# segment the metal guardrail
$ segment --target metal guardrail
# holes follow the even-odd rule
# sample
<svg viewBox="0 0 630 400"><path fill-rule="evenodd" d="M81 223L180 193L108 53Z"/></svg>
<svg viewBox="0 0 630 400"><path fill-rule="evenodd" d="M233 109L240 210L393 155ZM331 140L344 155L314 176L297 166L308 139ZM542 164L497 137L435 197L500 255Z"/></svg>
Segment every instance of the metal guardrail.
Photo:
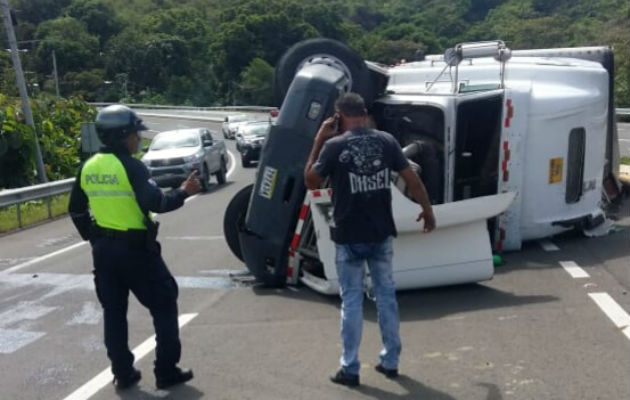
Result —
<svg viewBox="0 0 630 400"><path fill-rule="evenodd" d="M225 106L207 107L185 106L158 105L152 104L143 104L137 103L129 104L121 103L131 108L154 109L173 109L180 110L203 111L244 111L267 112L277 107L261 106ZM115 104L122 104L120 103L88 103L97 107L104 107Z"/></svg>
<svg viewBox="0 0 630 400"><path fill-rule="evenodd" d="M630 115L630 108L617 108L616 110L616 114L619 115Z"/></svg>
<svg viewBox="0 0 630 400"><path fill-rule="evenodd" d="M18 226L22 228L22 220L21 211L19 205L26 202L35 200L46 199L47 203L48 219L52 218L52 214L50 198L54 196L64 194L70 191L75 180L75 178L66 179L20 188L4 190L0 191L0 208L17 205L17 214Z"/></svg>

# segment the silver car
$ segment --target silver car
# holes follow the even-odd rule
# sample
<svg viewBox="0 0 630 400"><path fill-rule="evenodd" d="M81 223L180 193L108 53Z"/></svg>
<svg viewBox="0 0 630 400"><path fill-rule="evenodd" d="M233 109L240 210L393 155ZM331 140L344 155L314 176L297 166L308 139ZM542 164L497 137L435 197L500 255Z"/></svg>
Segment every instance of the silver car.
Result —
<svg viewBox="0 0 630 400"><path fill-rule="evenodd" d="M215 140L210 130L206 128L195 128L161 132L154 137L142 160L149 170L152 178L160 187L176 187L188 177L192 171L197 171L204 192L208 190L210 176L215 175L218 183L222 184L226 182L227 162L227 156L225 144L222 140Z"/></svg>

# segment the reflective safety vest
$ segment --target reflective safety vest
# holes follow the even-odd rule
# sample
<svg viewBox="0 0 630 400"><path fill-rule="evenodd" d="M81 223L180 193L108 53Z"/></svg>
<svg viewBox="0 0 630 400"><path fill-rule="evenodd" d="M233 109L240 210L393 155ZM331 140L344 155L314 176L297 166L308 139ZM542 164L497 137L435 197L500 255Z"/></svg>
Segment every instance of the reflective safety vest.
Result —
<svg viewBox="0 0 630 400"><path fill-rule="evenodd" d="M147 229L144 220L145 216L138 204L132 187L129 181L126 170L120 160L113 154L98 153L89 159L82 168L80 186L87 196L92 214L98 226L111 229L125 231L129 229Z"/></svg>

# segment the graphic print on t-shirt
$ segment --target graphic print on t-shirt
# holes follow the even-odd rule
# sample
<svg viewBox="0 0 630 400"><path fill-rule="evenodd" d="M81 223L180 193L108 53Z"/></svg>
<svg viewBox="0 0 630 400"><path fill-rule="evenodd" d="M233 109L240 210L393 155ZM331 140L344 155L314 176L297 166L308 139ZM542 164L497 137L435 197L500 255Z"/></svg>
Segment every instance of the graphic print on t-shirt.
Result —
<svg viewBox="0 0 630 400"><path fill-rule="evenodd" d="M344 149L339 155L339 162L347 168L351 194L364 193L389 188L390 174L389 168L385 167L382 144L377 137L369 135L361 135L348 140Z"/></svg>

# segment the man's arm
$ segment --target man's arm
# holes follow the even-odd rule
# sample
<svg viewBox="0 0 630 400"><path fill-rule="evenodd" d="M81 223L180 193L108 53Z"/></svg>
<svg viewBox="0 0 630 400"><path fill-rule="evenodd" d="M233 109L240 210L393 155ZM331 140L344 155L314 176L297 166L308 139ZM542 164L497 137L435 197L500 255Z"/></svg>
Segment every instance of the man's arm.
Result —
<svg viewBox="0 0 630 400"><path fill-rule="evenodd" d="M409 165L398 173L404 180L412 196L422 207L422 211L418 216L417 221L424 220L424 232L429 232L435 229L436 223L429 197L425 187L421 180Z"/></svg>
<svg viewBox="0 0 630 400"><path fill-rule="evenodd" d="M318 160L321 151L326 141L335 135L336 133L334 126L336 118L332 117L324 121L316 135L309 157L305 166L304 177L305 186L311 190L319 188L323 182L324 178L314 169L312 168L314 163Z"/></svg>

